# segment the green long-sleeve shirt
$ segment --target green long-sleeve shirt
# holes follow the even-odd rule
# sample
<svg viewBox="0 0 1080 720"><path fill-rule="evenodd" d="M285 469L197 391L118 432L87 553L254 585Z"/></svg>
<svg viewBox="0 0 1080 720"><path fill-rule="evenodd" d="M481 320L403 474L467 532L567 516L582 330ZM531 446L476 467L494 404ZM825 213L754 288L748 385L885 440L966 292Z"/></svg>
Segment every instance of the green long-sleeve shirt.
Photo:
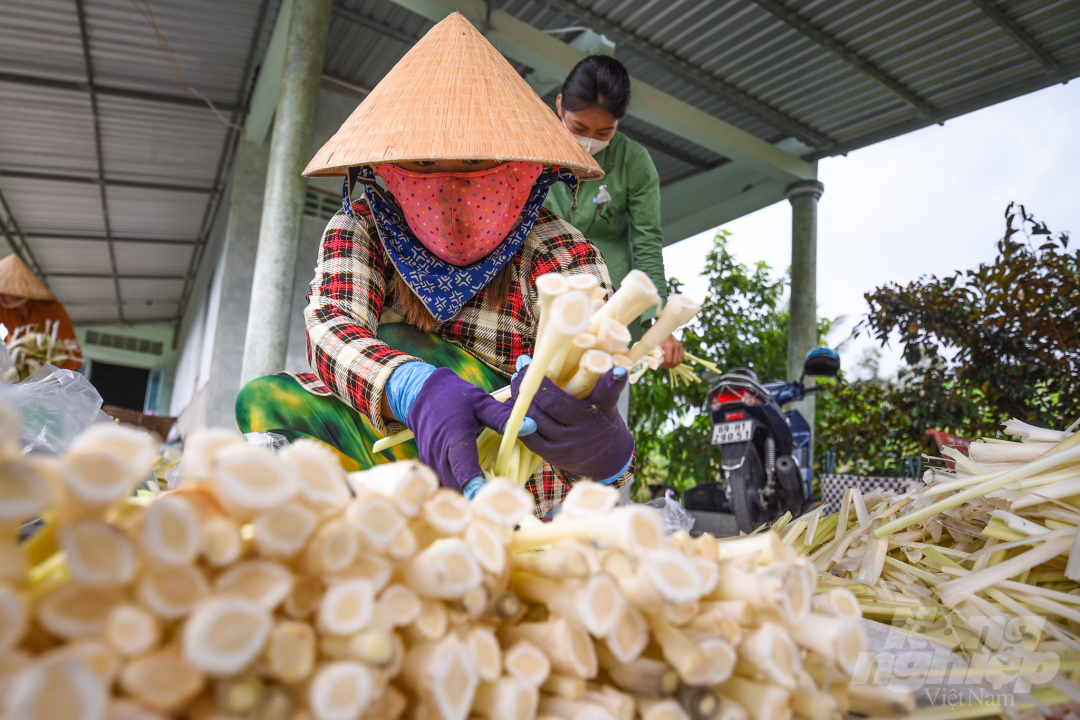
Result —
<svg viewBox="0 0 1080 720"><path fill-rule="evenodd" d="M666 286L662 249L662 235L660 213L659 177L651 158L644 146L616 131L609 145L595 156L605 174L602 179L582 182L578 194L578 207L573 209L573 198L566 185L555 183L549 192L545 205L580 230L600 251L606 262L614 287L618 288L622 280L631 269L641 270L649 276L664 298ZM630 329L636 339L641 334L640 323L634 323Z"/></svg>

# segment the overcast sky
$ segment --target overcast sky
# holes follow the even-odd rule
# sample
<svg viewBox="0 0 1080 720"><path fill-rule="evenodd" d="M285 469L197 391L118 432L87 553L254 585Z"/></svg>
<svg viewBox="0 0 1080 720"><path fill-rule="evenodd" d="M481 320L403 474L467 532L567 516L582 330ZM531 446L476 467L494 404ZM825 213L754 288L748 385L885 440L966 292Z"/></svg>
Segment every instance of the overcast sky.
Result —
<svg viewBox="0 0 1080 720"><path fill-rule="evenodd" d="M818 316L848 318L828 339L834 348L867 311L864 293L891 281L905 284L925 274L944 275L994 259L994 244L1003 235L1005 206L1012 200L1022 204L1055 233L1066 229L1080 243L1080 81L1052 87L872 146L819 162L819 178L826 187L818 209ZM762 259L781 272L790 265L790 205L784 201L724 225L733 234L729 246L739 262L749 265ZM664 249L667 272L685 282L687 295L702 299L706 285L700 277L683 277L673 268L702 267L714 234L711 230ZM848 368L872 341L864 338L850 343L842 357ZM893 374L901 360L896 345L883 351L882 371Z"/></svg>

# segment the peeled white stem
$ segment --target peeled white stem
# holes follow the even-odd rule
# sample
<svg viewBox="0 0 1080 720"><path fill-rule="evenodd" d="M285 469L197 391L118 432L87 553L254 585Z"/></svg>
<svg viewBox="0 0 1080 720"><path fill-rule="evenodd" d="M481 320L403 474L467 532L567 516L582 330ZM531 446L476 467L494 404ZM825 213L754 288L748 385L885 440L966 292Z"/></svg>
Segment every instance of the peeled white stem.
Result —
<svg viewBox="0 0 1080 720"><path fill-rule="evenodd" d="M468 649L455 635L451 634L437 643L424 643L411 647L407 653L400 678L405 685L423 701L436 709L443 720L466 720L472 705L479 678Z"/></svg>
<svg viewBox="0 0 1080 720"><path fill-rule="evenodd" d="M349 636L331 635L324 635L320 638L319 651L321 655L336 659L351 659L361 661L371 666L381 668L390 665L396 658L396 647L390 633L381 630L369 629Z"/></svg>
<svg viewBox="0 0 1080 720"><path fill-rule="evenodd" d="M595 637L604 637L612 630L625 601L613 579L605 574L594 575L576 586L572 586L534 575L520 574L514 577L513 588L519 595L546 606L552 612L580 623Z"/></svg>
<svg viewBox="0 0 1080 720"><path fill-rule="evenodd" d="M554 522L535 525L515 532L510 551L531 549L545 546L563 540L595 541L606 547L617 547L634 556L662 547L664 535L663 527L659 515L654 509L640 506L616 508L606 515L584 518L565 519L557 518Z"/></svg>
<svg viewBox="0 0 1080 720"><path fill-rule="evenodd" d="M597 347L597 337L588 333L582 333L573 338L569 344L567 353L558 377L559 384L565 384L565 382L577 370L583 355L586 351Z"/></svg>
<svg viewBox="0 0 1080 720"><path fill-rule="evenodd" d="M154 562L170 565L183 565L193 562L199 551L200 542L199 518L194 506L181 495L166 495L155 500L147 509L144 517L140 543L143 552Z"/></svg>
<svg viewBox="0 0 1080 720"><path fill-rule="evenodd" d="M305 679L313 672L316 656L316 640L314 631L309 623L290 621L279 621L272 628L263 651L266 671L270 676L284 683L296 683Z"/></svg>
<svg viewBox="0 0 1080 720"><path fill-rule="evenodd" d="M563 618L543 622L525 623L504 628L503 633L504 641L513 642L525 640L539 648L548 656L553 669L561 673L588 679L594 677L598 670L596 653L588 633L580 626Z"/></svg>
<svg viewBox="0 0 1080 720"><path fill-rule="evenodd" d="M893 689L884 685L876 685L868 683L860 683L849 686L849 712L872 717L893 717L898 718L905 717L914 712L915 706L914 693L909 690Z"/></svg>
<svg viewBox="0 0 1080 720"><path fill-rule="evenodd" d="M570 378L563 387L566 392L575 397L584 397L591 392L597 381L603 374L611 370L613 366L611 355L601 350L587 350L583 355L577 370Z"/></svg>
<svg viewBox="0 0 1080 720"><path fill-rule="evenodd" d="M847 616L841 617L812 614L804 622L793 625L790 629L791 635L798 644L814 651L831 661L838 670L850 677L861 654L869 649L869 643L861 619Z"/></svg>
<svg viewBox="0 0 1080 720"><path fill-rule="evenodd" d="M359 631L367 626L371 619L374 609L374 590L371 583L362 579L354 579L334 584L328 589L321 600L318 612L318 624L323 631L337 635L348 635Z"/></svg>
<svg viewBox="0 0 1080 720"><path fill-rule="evenodd" d="M606 646L615 658L625 664L633 661L638 658L648 645L650 640L649 626L643 614L633 605L626 603L616 620L615 626L604 640Z"/></svg>
<svg viewBox="0 0 1080 720"><path fill-rule="evenodd" d="M601 666L617 687L624 691L648 697L662 698L674 695L680 684L678 673L668 664L657 660L646 658L639 658L628 663L621 663L606 649L598 648L598 658Z"/></svg>
<svg viewBox="0 0 1080 720"><path fill-rule="evenodd" d="M237 673L255 659L263 647L271 629L271 617L268 610L256 603L238 596L225 596L206 601L199 606L186 623L183 630L182 643L184 658L194 666L210 673L225 675Z"/></svg>
<svg viewBox="0 0 1080 720"><path fill-rule="evenodd" d="M607 316L627 325L650 307L659 304L660 299L655 286L645 273L639 270L631 270L621 282L620 287L609 299L605 305L593 315L588 330L594 334L598 333L602 319Z"/></svg>
<svg viewBox="0 0 1080 720"><path fill-rule="evenodd" d="M136 657L124 667L120 676L120 685L127 695L150 709L165 712L177 710L194 697L203 687L204 675L174 649L161 649Z"/></svg>
<svg viewBox="0 0 1080 720"><path fill-rule="evenodd" d="M346 509L345 517L356 527L366 544L376 550L381 552L386 550L405 526L405 519L398 511L390 498L377 496L354 500Z"/></svg>
<svg viewBox="0 0 1080 720"><path fill-rule="evenodd" d="M308 705L316 720L355 720L369 703L373 691L374 681L373 672L359 661L339 661L322 666L316 673L308 689Z"/></svg>
<svg viewBox="0 0 1080 720"><path fill-rule="evenodd" d="M566 277L558 273L547 273L536 278L535 285L538 294L539 316L536 338L541 338L551 314L551 308L556 298L570 291L571 285Z"/></svg>
<svg viewBox="0 0 1080 720"><path fill-rule="evenodd" d="M630 350L627 357L635 364L647 355L678 328L685 324L697 314L702 308L684 295L673 295L668 299L654 324Z"/></svg>
<svg viewBox="0 0 1080 720"><path fill-rule="evenodd" d="M298 439L279 452L278 458L295 472L299 481L299 491L302 498L313 506L321 510L330 510L340 508L350 500L352 496L339 460L327 446L309 439Z"/></svg>
<svg viewBox="0 0 1080 720"><path fill-rule="evenodd" d="M425 502L439 487L438 478L431 469L414 460L401 461L376 465L371 469L347 475L347 480L358 496L370 493L382 495L393 501L399 511L408 518L417 516Z"/></svg>
<svg viewBox="0 0 1080 720"><path fill-rule="evenodd" d="M471 654L480 679L487 682L494 682L502 675L502 652L495 634L491 628L480 626L476 626L467 630L463 635L463 639Z"/></svg>
<svg viewBox="0 0 1080 720"><path fill-rule="evenodd" d="M318 523L318 517L315 512L302 505L296 504L287 504L264 512L258 515L254 522L254 542L260 553L272 557L290 558L301 551L315 530Z"/></svg>
<svg viewBox="0 0 1080 720"><path fill-rule="evenodd" d="M440 536L457 535L463 532L472 518L472 507L462 494L446 488L440 488L425 502L421 512L421 516L428 526Z"/></svg>
<svg viewBox="0 0 1080 720"><path fill-rule="evenodd" d="M586 702L593 703L605 707L618 720L634 720L636 709L636 704L632 696L621 692L608 685L588 685L582 699Z"/></svg>
<svg viewBox="0 0 1080 720"><path fill-rule="evenodd" d="M230 594L245 597L273 611L292 591L293 577L290 571L284 566L275 562L264 560L247 560L232 566L214 580L214 590L219 594Z"/></svg>
<svg viewBox="0 0 1080 720"><path fill-rule="evenodd" d="M449 620L445 604L436 600L426 599L421 602L420 610L415 620L406 630L407 636L410 641L416 643L431 640L437 640L443 637L447 631Z"/></svg>
<svg viewBox="0 0 1080 720"><path fill-rule="evenodd" d="M787 720L791 717L793 700L792 695L783 688L738 677L732 677L718 688L718 693L736 702L745 709L751 720Z"/></svg>
<svg viewBox="0 0 1080 720"><path fill-rule="evenodd" d="M721 682L730 676L736 661L735 652L718 640L710 644L707 652L683 633L662 618L650 616L646 618L652 630L653 638L661 648L664 657L676 670L684 682L694 685L709 685Z"/></svg>
<svg viewBox="0 0 1080 720"><path fill-rule="evenodd" d="M541 319L543 327L542 334L538 335L531 364L526 369L518 390L519 394L504 431L496 464L496 475L507 477L511 458L521 424L553 358L559 350L575 336L586 330L589 320L590 300L586 293L579 291L571 291L557 297L551 304L547 322Z"/></svg>
<svg viewBox="0 0 1080 720"><path fill-rule="evenodd" d="M539 712L546 717L553 717L565 720L618 720L605 706L589 702L570 700L556 696L542 694L538 706Z"/></svg>
<svg viewBox="0 0 1080 720"><path fill-rule="evenodd" d="M478 586L483 578L479 565L464 541L456 538L440 539L415 555L405 567L405 579L410 588L423 596L449 599L460 598L467 591Z"/></svg>
<svg viewBox="0 0 1080 720"><path fill-rule="evenodd" d="M493 682L482 682L478 685L472 704L472 710L476 715L493 720L532 720L536 713L539 697L537 688L516 678L507 676L499 678Z"/></svg>
<svg viewBox="0 0 1080 720"><path fill-rule="evenodd" d="M503 665L506 673L532 685L538 687L549 677L551 670L550 660L537 646L526 640L519 640L503 653Z"/></svg>
<svg viewBox="0 0 1080 720"><path fill-rule="evenodd" d="M89 584L107 586L123 585L131 580L136 571L136 556L134 550L124 534L113 526L103 522L83 521L73 523L61 528L59 535L60 544L65 552L68 566L73 578Z"/></svg>
<svg viewBox="0 0 1080 720"><path fill-rule="evenodd" d="M642 720L691 720L679 702L672 700L665 700L648 697L638 697L638 710Z"/></svg>
<svg viewBox="0 0 1080 720"><path fill-rule="evenodd" d="M519 553L512 556L512 562L514 569L553 579L580 579L586 577L590 574L588 563L581 553L573 550L553 550L549 552L534 552Z"/></svg>
<svg viewBox="0 0 1080 720"><path fill-rule="evenodd" d="M756 630L745 637L738 647L738 658L735 669L740 675L758 679L793 691L796 683L796 674L799 669L799 650L786 630L781 626L774 623L764 623Z"/></svg>
<svg viewBox="0 0 1080 720"><path fill-rule="evenodd" d="M627 350L632 338L627 326L616 320L607 317L602 319L597 336L597 348L610 354L623 353Z"/></svg>
<svg viewBox="0 0 1080 720"><path fill-rule="evenodd" d="M158 643L161 633L160 623L156 617L141 606L133 604L123 604L114 607L107 618L103 634L104 638L116 651L125 656L134 656L144 652Z"/></svg>
<svg viewBox="0 0 1080 720"><path fill-rule="evenodd" d="M583 697L586 687L586 681L581 678L554 673L552 673L539 688L545 693L570 700L579 700Z"/></svg>

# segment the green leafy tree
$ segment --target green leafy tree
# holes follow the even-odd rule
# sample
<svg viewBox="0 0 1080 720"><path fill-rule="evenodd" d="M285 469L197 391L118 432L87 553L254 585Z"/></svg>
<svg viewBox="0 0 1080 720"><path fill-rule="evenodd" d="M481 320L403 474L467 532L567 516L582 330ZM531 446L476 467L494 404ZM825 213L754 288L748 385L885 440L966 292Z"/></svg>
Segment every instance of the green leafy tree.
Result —
<svg viewBox="0 0 1080 720"><path fill-rule="evenodd" d="M866 294L870 313L857 329L886 344L891 334L898 333L907 364L893 381L873 378L840 386L833 395L822 394L818 414L818 459L824 458L824 450L835 450L839 468L861 472L894 472L900 469L901 458L917 453L926 429L939 429L970 438L999 435L1001 423L1012 416L1033 424L1061 429L1080 414L1080 252L1069 250L1067 233L1052 234L1045 224L1037 222L1022 206L1009 205L1005 212L1006 227L994 261L940 278L930 275L903 286L893 283Z"/></svg>

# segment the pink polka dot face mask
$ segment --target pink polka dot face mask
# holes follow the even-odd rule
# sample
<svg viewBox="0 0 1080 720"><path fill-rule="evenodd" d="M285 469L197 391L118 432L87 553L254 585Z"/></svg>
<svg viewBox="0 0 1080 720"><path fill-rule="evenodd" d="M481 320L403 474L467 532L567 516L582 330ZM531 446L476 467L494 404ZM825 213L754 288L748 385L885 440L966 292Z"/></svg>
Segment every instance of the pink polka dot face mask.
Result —
<svg viewBox="0 0 1080 720"><path fill-rule="evenodd" d="M488 255L503 241L513 228L529 196L532 186L543 170L540 163L510 162L488 170L471 173L416 173L389 164L379 166L375 171L386 183L402 211L408 225L422 245L442 260L456 266L467 266Z"/></svg>

